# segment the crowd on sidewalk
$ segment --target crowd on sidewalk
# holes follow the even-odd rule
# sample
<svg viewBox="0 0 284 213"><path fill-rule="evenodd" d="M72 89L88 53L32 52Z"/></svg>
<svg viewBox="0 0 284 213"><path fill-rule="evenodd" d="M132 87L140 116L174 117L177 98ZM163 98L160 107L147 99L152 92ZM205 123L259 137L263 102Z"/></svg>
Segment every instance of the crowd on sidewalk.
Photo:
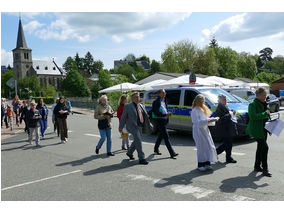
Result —
<svg viewBox="0 0 284 213"><path fill-rule="evenodd" d="M119 128L118 130L121 134L122 144L122 148L130 160L134 160L134 152L137 151L140 164L146 165L150 162L146 160L142 145L142 134L148 134L152 132L154 124L158 132L153 152L157 155L162 155L159 148L163 139L171 158L176 159L179 154L174 149L168 133L167 126L169 119L172 115L168 108L166 97L166 92L163 88L157 91L157 98L152 104L152 108L148 113L140 101L140 96L138 92L134 92L131 96L131 102L128 101L128 95L122 95L118 103L117 114L119 121ZM195 97L192 107L191 115L193 126L192 134L197 148L197 168L202 172L213 169L211 163L218 162L218 155L225 151L226 153L226 163L238 163L232 156L232 142L233 138L236 134L236 125L233 118L236 112L228 107L225 95L218 95L218 105L213 118L212 113L205 103L205 97L200 94ZM17 125L24 120L29 143L32 144L33 133L35 132L35 138L36 146L40 146L40 139L44 139L49 111L45 104L43 99L39 99L38 103L26 101L21 102L17 96L12 100L12 106L7 105L4 98L1 101L1 128L4 120L6 127L13 129L11 122L15 117ZM267 138L268 133L264 126L270 115L269 107L265 100L267 93L264 88L258 88L256 92L256 97L254 101L248 105L249 122L247 130L248 134L256 139L257 143L257 148L254 169L257 172L262 172L264 176L272 177L268 169L267 160L268 151ZM94 118L98 120L98 127L101 137L95 149L97 155L106 139L107 156L115 156L111 150L112 144L112 120L114 116L114 111L108 103L108 99L106 95L102 95L99 99L94 114ZM68 131L67 118L71 112L71 103L66 102L65 97L61 97L56 100L52 107L52 121L54 126L54 130L60 138L62 143L68 142ZM217 135L222 139L222 144L216 148L208 127L212 123L216 124ZM134 139L130 144L129 136L131 134Z"/></svg>

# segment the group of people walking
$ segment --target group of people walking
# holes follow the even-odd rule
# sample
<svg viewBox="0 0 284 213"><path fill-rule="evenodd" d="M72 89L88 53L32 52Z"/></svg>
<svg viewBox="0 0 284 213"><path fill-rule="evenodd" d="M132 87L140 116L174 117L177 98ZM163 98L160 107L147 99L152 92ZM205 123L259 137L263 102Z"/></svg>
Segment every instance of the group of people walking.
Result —
<svg viewBox="0 0 284 213"><path fill-rule="evenodd" d="M211 110L205 105L205 98L201 93L195 97L192 106L191 116L193 125L192 133L197 149L197 168L201 171L212 170L211 163L218 162L218 155L226 151L226 163L238 163L232 156L232 145L233 137L237 136L236 119L235 121L236 111L230 109L227 104L226 96L221 94L218 97L218 105L213 118ZM151 132L153 128L149 118L151 117L158 132L158 136L155 143L154 150L154 154L161 155L159 147L163 138L171 158L175 159L178 155L172 147L167 129L167 123L172 115L168 110L165 90L161 89L157 91L158 98L152 104L152 109L148 113L142 104L140 104L140 97L138 92L134 92L131 96L132 102L128 104L128 96L124 94L120 97L117 113L119 120L119 131L122 135L122 150L127 150L126 154L130 160L135 159L133 155L134 151L137 151L140 164L148 164L142 148L142 134ZM262 172L264 176L272 177L268 169L267 162L268 148L267 141L267 131L264 126L270 115L269 107L265 100L267 93L264 88L258 88L256 92L256 98L249 106L248 112L249 118L249 122L247 132L250 136L255 138L257 142L257 148L254 169L257 172ZM103 95L99 100L99 104L95 111L95 118L99 120L98 125L101 137L96 148L97 155L101 147L107 137L107 153L110 157L114 155L111 151L111 132L112 126L111 122L114 112L112 108L108 105L107 96ZM216 149L208 126L215 126L217 137L220 138L222 143ZM129 146L129 134L133 135L133 142Z"/></svg>

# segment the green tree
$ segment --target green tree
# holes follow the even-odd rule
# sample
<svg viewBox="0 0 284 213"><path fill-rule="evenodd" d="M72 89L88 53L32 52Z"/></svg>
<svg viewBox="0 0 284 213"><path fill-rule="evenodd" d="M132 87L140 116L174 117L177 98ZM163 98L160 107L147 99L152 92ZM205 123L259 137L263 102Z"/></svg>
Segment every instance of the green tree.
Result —
<svg viewBox="0 0 284 213"><path fill-rule="evenodd" d="M264 65L260 57L261 56L258 56L256 62L257 68L260 68Z"/></svg>
<svg viewBox="0 0 284 213"><path fill-rule="evenodd" d="M75 61L72 57L69 56L64 63L63 66L64 69L67 73L74 69L78 69L78 67Z"/></svg>
<svg viewBox="0 0 284 213"><path fill-rule="evenodd" d="M56 95L56 90L54 86L49 84L44 88L42 90L42 96L45 97L50 96L54 97L55 93Z"/></svg>
<svg viewBox="0 0 284 213"><path fill-rule="evenodd" d="M142 57L136 58L136 61L147 61L150 65L150 58L145 55L140 56Z"/></svg>
<svg viewBox="0 0 284 213"><path fill-rule="evenodd" d="M268 61L264 63L264 67L268 69L269 71L276 70L277 70L277 65L272 61Z"/></svg>
<svg viewBox="0 0 284 213"><path fill-rule="evenodd" d="M123 59L125 60L134 62L135 60L136 59L134 54L130 53Z"/></svg>
<svg viewBox="0 0 284 213"><path fill-rule="evenodd" d="M238 56L237 52L228 47L226 48L221 48L215 49L215 52L217 57L218 65L219 63L218 71L221 77L232 79L238 76Z"/></svg>
<svg viewBox="0 0 284 213"><path fill-rule="evenodd" d="M151 73L153 74L154 73L161 72L161 70L160 63L154 60L152 60L151 67Z"/></svg>
<svg viewBox="0 0 284 213"><path fill-rule="evenodd" d="M278 69L279 73L284 74L284 56L279 55L275 57L274 56L273 61L277 67L277 71Z"/></svg>
<svg viewBox="0 0 284 213"><path fill-rule="evenodd" d="M112 82L110 74L107 70L101 70L99 73L98 78L99 78L98 82L100 87L100 90L110 87L113 85Z"/></svg>
<svg viewBox="0 0 284 213"><path fill-rule="evenodd" d="M218 47L218 43L216 39L215 38L214 36L212 40L210 40L209 46L210 48L214 48Z"/></svg>
<svg viewBox="0 0 284 213"><path fill-rule="evenodd" d="M211 48L205 48L205 49L197 51L197 55L194 61L194 66L193 70L195 73L199 73L201 74L217 76L219 75L218 70L218 66L219 66L217 61L215 51Z"/></svg>
<svg viewBox="0 0 284 213"><path fill-rule="evenodd" d="M174 73L177 72L182 72L182 71L179 67L177 61L173 48L170 46L168 46L166 50L163 52L161 56L162 60L163 70L166 72Z"/></svg>
<svg viewBox="0 0 284 213"><path fill-rule="evenodd" d="M92 89L91 90L93 100L94 98L98 98L100 94L99 92L100 88L100 86L98 82L95 82L93 85Z"/></svg>
<svg viewBox="0 0 284 213"><path fill-rule="evenodd" d="M100 70L102 70L104 66L103 62L99 60L97 61L96 61L93 63L92 74L97 73L98 74Z"/></svg>
<svg viewBox="0 0 284 213"><path fill-rule="evenodd" d="M93 58L92 54L88 51L83 60L83 64L84 70L87 74L92 75L93 71L94 58Z"/></svg>
<svg viewBox="0 0 284 213"><path fill-rule="evenodd" d="M138 65L136 72L135 73L135 77L137 80L138 81L148 76L149 74L143 67L139 66Z"/></svg>
<svg viewBox="0 0 284 213"><path fill-rule="evenodd" d="M135 69L131 66L127 64L125 65L123 65L119 66L119 67L116 72L118 74L124 75L129 79L133 79L133 76L131 76L135 74ZM134 80L129 81L131 82Z"/></svg>
<svg viewBox="0 0 284 213"><path fill-rule="evenodd" d="M74 58L76 64L79 70L83 70L84 69L83 64L83 58L80 58L78 53L77 52Z"/></svg>
<svg viewBox="0 0 284 213"><path fill-rule="evenodd" d="M7 97L8 99L9 95L9 92L13 90L8 86L6 85L7 81L11 78L14 78L14 71L13 73L12 69L8 69L8 71L2 74L1 75L1 96L3 97Z"/></svg>
<svg viewBox="0 0 284 213"><path fill-rule="evenodd" d="M252 56L242 56L244 57L240 57L238 62L238 66L239 72L238 70L239 76L246 78L253 79L254 79L255 76L257 72L257 68L255 60Z"/></svg>
<svg viewBox="0 0 284 213"><path fill-rule="evenodd" d="M272 56L273 50L269 47L267 47L265 48L261 50L260 50L259 54L260 52L260 59L265 62L270 61L272 60Z"/></svg>
<svg viewBox="0 0 284 213"><path fill-rule="evenodd" d="M67 96L80 97L88 97L92 94L91 93L88 87L85 79L80 74L77 69L74 69L67 73L67 74L66 78L63 80L62 85L64 92Z"/></svg>
<svg viewBox="0 0 284 213"><path fill-rule="evenodd" d="M121 83L130 82L131 81L127 76L119 74L117 74L117 77L116 75L114 82L113 80L114 85L120 84Z"/></svg>
<svg viewBox="0 0 284 213"><path fill-rule="evenodd" d="M256 80L260 82L269 84L271 88L271 86L272 82L279 79L281 76L277 74L273 73L266 72L262 72L258 74L257 74L255 78L255 80Z"/></svg>

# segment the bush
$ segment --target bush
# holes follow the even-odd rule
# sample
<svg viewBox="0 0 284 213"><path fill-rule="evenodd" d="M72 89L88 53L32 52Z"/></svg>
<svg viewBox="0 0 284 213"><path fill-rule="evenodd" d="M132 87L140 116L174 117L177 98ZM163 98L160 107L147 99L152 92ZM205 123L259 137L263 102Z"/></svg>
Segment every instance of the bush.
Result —
<svg viewBox="0 0 284 213"><path fill-rule="evenodd" d="M32 97L33 101L34 99L37 104L39 100L39 99L43 98L44 103L47 104L53 104L54 102L54 97L50 97L52 96L48 97Z"/></svg>

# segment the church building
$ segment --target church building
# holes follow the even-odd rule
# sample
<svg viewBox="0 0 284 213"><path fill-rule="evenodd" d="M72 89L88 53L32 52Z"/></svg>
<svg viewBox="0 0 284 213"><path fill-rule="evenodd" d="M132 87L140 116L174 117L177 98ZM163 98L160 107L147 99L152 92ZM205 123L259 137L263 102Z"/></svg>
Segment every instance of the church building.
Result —
<svg viewBox="0 0 284 213"><path fill-rule="evenodd" d="M12 50L13 54L13 66L14 76L17 80L24 77L29 76L36 75L40 82L40 86L45 86L49 84L55 86L56 90L61 90L61 82L65 76L65 72L58 66L54 60L50 61L40 60L32 60L32 49L28 48L25 37L21 21L20 18L19 22L17 42L16 48Z"/></svg>

